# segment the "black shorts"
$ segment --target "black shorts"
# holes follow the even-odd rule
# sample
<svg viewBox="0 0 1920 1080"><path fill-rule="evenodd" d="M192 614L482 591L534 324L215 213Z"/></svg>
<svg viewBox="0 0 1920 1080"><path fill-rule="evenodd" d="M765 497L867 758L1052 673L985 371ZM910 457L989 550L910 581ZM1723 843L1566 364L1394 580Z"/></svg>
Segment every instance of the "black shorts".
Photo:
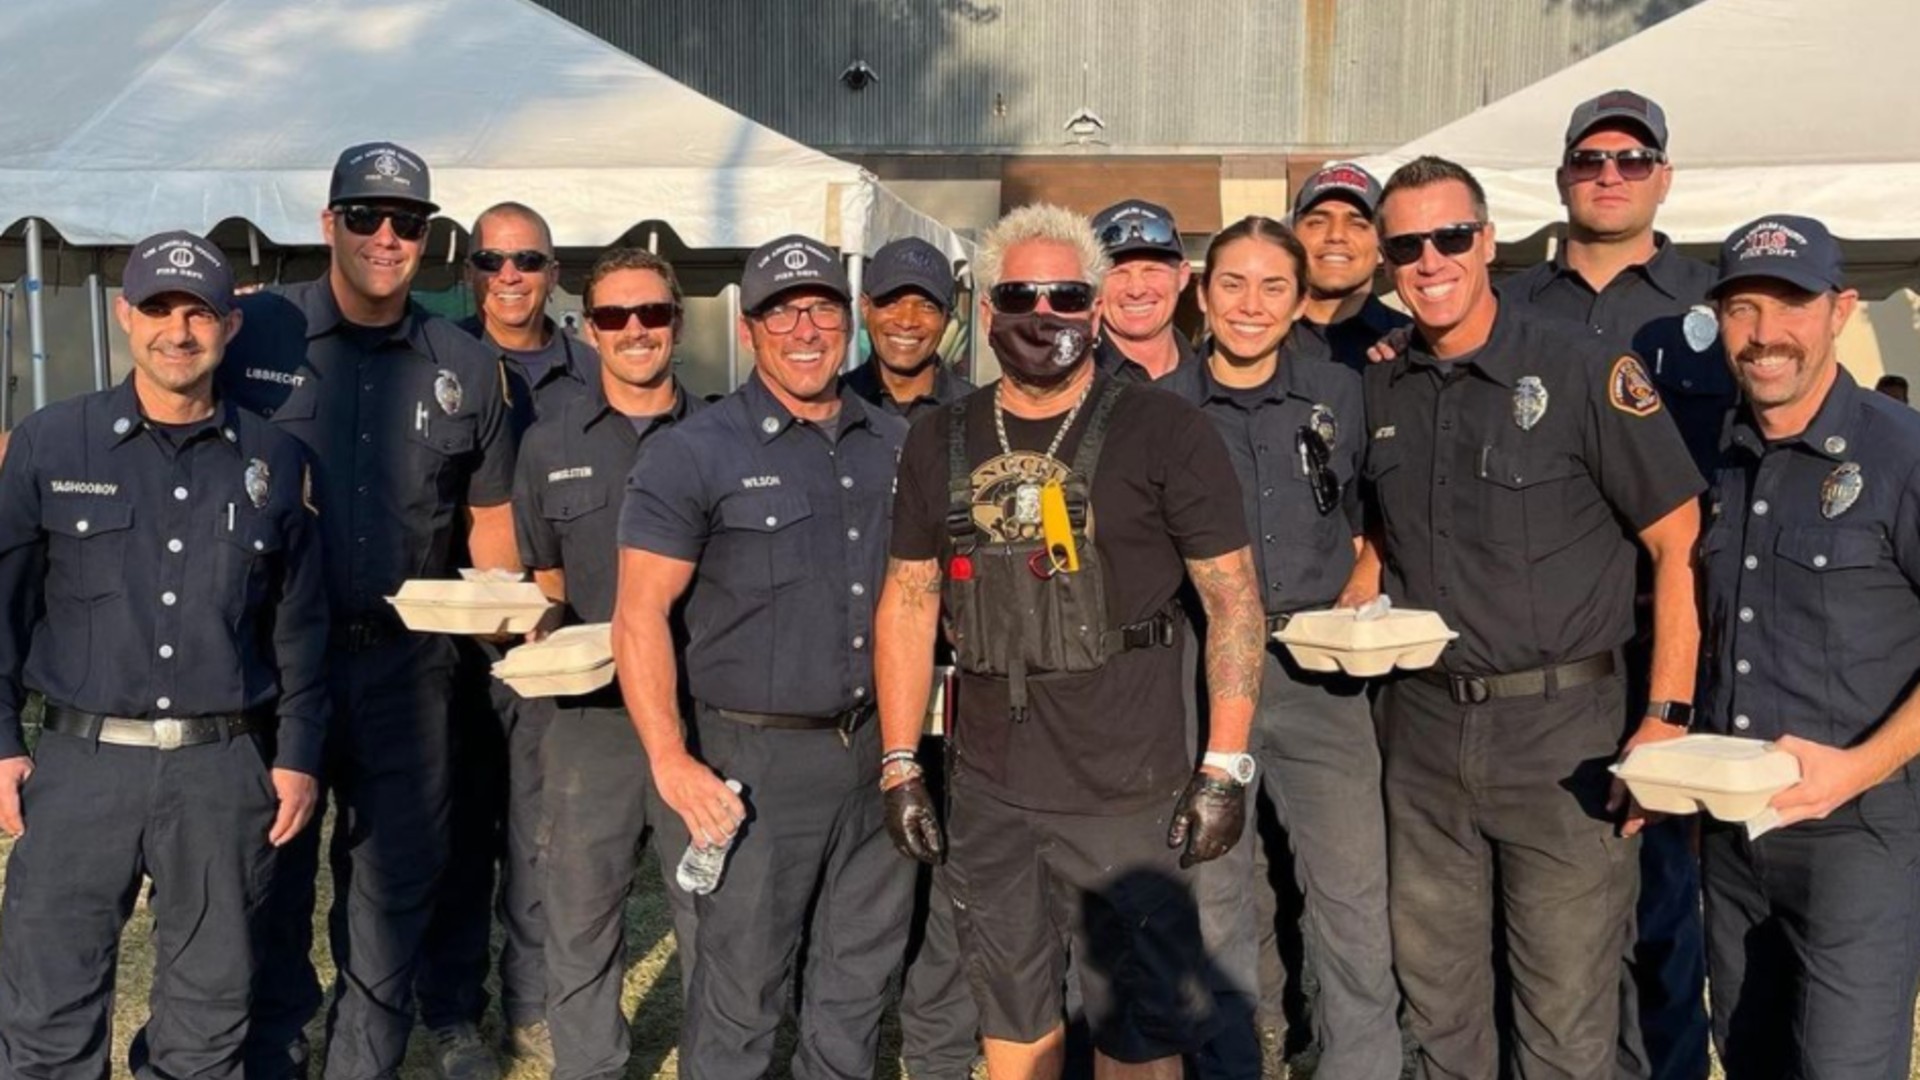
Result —
<svg viewBox="0 0 1920 1080"><path fill-rule="evenodd" d="M1095 1046L1102 1054L1122 1063L1144 1062L1194 1051L1213 1033L1213 1000L1205 978L1207 964L1190 877L1165 842L1175 795L1139 811L1110 815L1078 815L1023 809L985 794L961 772L954 781L945 873L969 983L981 1010L981 1030L988 1039L1033 1043L1062 1023L1062 990L1069 946L1078 960L1082 995Z"/></svg>

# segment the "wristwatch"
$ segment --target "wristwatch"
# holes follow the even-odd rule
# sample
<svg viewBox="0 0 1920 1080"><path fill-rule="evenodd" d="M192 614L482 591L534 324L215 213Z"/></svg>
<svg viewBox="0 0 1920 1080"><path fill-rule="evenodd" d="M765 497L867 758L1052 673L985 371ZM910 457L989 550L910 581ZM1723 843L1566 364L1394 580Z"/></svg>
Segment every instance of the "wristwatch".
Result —
<svg viewBox="0 0 1920 1080"><path fill-rule="evenodd" d="M1256 774L1256 760L1252 755L1244 752L1238 753L1208 752L1203 755L1202 764L1223 770L1233 780L1242 785L1250 784Z"/></svg>
<svg viewBox="0 0 1920 1080"><path fill-rule="evenodd" d="M1646 715L1667 724L1684 728L1690 727L1694 712L1693 706L1687 703L1668 701L1650 701L1645 711Z"/></svg>

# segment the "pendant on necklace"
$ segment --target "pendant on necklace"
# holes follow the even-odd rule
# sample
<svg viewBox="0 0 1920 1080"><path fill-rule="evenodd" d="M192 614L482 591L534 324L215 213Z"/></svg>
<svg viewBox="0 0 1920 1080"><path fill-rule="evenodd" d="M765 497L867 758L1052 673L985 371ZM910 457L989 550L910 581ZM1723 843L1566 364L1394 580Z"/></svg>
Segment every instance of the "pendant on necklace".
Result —
<svg viewBox="0 0 1920 1080"><path fill-rule="evenodd" d="M1034 482L1023 482L1016 487L1015 496L1014 518L1017 523L1023 525L1039 525L1041 521L1041 501L1042 485Z"/></svg>

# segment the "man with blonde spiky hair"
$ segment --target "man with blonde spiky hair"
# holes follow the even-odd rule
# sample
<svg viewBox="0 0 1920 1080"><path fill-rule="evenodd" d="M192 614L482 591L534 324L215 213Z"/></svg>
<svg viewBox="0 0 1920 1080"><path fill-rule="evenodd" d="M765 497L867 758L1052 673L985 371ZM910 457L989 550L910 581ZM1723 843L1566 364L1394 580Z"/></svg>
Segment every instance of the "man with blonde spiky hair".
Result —
<svg viewBox="0 0 1920 1080"><path fill-rule="evenodd" d="M875 671L888 828L902 853L940 866L950 890L993 1079L1058 1077L1063 1065L1062 983L1070 939L1102 1076L1174 1077L1215 1026L1189 867L1226 853L1240 837L1253 761L1244 751L1260 680L1264 624L1233 467L1208 420L1179 398L1099 374L1091 358L1107 257L1085 218L1055 206L1024 206L988 233L975 271L987 290L981 314L1004 377L913 427L901 454L888 569L875 618ZM950 815L943 831L914 755L930 690L931 658L943 618L961 670ZM1191 579L1210 619L1206 655L1211 711L1208 750L1197 770L1187 744L1178 590Z"/></svg>

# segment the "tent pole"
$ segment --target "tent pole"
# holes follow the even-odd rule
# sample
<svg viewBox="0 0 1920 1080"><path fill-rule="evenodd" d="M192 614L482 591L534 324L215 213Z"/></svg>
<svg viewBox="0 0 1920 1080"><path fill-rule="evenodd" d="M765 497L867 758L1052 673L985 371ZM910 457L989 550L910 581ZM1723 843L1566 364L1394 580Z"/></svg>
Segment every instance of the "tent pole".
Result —
<svg viewBox="0 0 1920 1080"><path fill-rule="evenodd" d="M647 248L649 253L657 255L659 250L659 234L657 228L649 228L647 236Z"/></svg>
<svg viewBox="0 0 1920 1080"><path fill-rule="evenodd" d="M12 283L0 287L0 296L4 297L3 306L0 306L0 430L11 430L13 416L15 309L16 289Z"/></svg>
<svg viewBox="0 0 1920 1080"><path fill-rule="evenodd" d="M43 279L42 222L37 218L29 218L26 223L27 265L27 293L30 353L33 379L33 401L36 411L47 404L47 361L42 291Z"/></svg>
<svg viewBox="0 0 1920 1080"><path fill-rule="evenodd" d="M105 389L109 384L108 343L106 329L106 295L103 275L99 269L99 257L97 251L94 256L95 269L87 276L86 284L90 307L90 338L93 380L93 387L96 391Z"/></svg>
<svg viewBox="0 0 1920 1080"><path fill-rule="evenodd" d="M248 228L248 243L250 266L257 271L261 264L261 258L260 239L258 231L250 222Z"/></svg>
<svg viewBox="0 0 1920 1080"><path fill-rule="evenodd" d="M847 348L847 356L843 365L843 371L851 371L860 360L859 347L859 335L862 328L857 298L861 298L865 257L859 254L848 256L848 275L851 295L857 299L850 306L849 333Z"/></svg>
<svg viewBox="0 0 1920 1080"><path fill-rule="evenodd" d="M727 392L730 393L739 387L741 381L739 369L739 325L741 317L740 304L740 290L737 283L731 283L725 287L727 315L726 335L727 349Z"/></svg>

